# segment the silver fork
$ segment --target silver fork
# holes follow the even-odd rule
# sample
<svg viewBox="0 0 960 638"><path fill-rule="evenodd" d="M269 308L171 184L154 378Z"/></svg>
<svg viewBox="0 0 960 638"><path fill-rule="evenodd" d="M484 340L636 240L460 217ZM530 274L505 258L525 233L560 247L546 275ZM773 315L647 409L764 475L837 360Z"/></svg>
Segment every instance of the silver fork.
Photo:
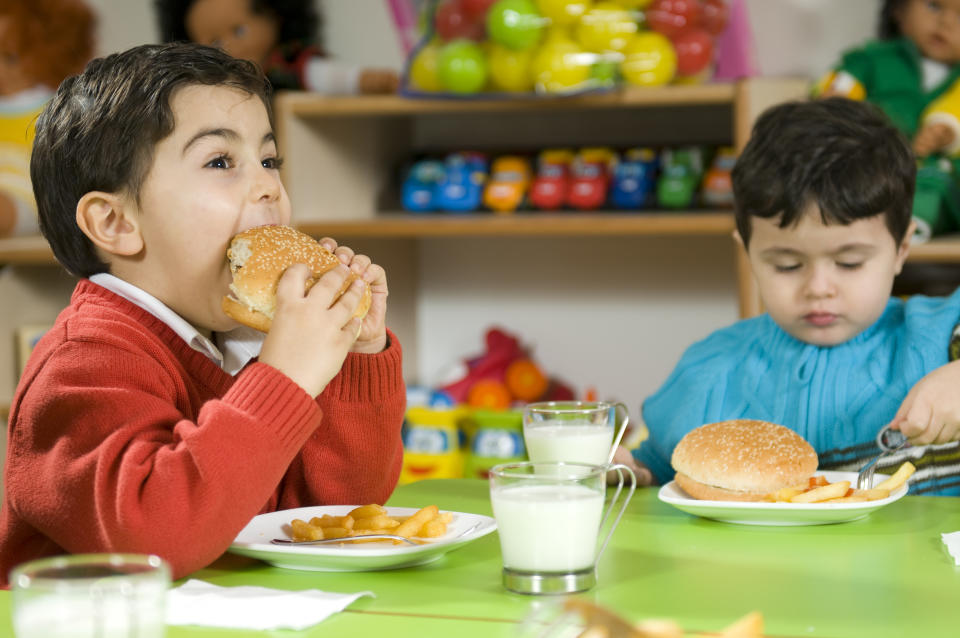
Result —
<svg viewBox="0 0 960 638"><path fill-rule="evenodd" d="M278 538L271 539L271 544L284 545L317 545L342 543L361 540L395 540L402 541L410 545L416 545L421 544L408 538L402 536L390 534L373 534L369 535L363 535L335 538L312 540L305 540L299 541L290 539Z"/></svg>
<svg viewBox="0 0 960 638"><path fill-rule="evenodd" d="M877 436L877 442L882 452L868 462L860 469L857 480L857 489L870 489L872 486L877 463L882 459L887 457L908 445L908 438L898 430L892 430L889 425L881 429Z"/></svg>

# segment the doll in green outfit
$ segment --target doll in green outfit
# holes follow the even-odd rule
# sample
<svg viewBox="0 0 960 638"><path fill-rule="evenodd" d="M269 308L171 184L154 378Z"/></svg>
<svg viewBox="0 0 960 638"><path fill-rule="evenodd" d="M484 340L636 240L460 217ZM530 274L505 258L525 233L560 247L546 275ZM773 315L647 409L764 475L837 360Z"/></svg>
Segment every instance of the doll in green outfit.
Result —
<svg viewBox="0 0 960 638"><path fill-rule="evenodd" d="M879 107L910 139L919 163L913 210L918 229L915 239L924 240L931 236L960 230L960 81L960 0L885 0L882 7L878 39L845 53L838 65L819 82L814 93L822 97L839 96L870 101Z"/></svg>

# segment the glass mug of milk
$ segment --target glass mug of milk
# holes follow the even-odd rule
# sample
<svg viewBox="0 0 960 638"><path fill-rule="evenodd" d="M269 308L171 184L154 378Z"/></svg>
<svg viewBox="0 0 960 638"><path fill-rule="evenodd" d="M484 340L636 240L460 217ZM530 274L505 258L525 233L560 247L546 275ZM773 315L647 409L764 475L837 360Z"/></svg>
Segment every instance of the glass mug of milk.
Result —
<svg viewBox="0 0 960 638"><path fill-rule="evenodd" d="M612 462L613 454L623 435L629 421L627 409L624 403L572 401L530 403L525 406L523 412L523 425L524 439L530 462L564 462L600 465Z"/></svg>
<svg viewBox="0 0 960 638"><path fill-rule="evenodd" d="M560 594L587 590L597 583L597 563L625 510L636 487L636 478L625 465L521 462L496 465L489 472L491 503L500 539L503 564L503 584L506 589L523 594ZM614 472L619 477L613 497L605 507L607 472ZM620 504L613 521L607 523L619 500ZM601 531L605 526L606 530L601 543Z"/></svg>
<svg viewBox="0 0 960 638"><path fill-rule="evenodd" d="M171 578L168 564L157 556L136 554L78 554L39 559L25 563L12 570L10 579L13 623L16 637L21 638L161 638L165 635L165 601Z"/></svg>

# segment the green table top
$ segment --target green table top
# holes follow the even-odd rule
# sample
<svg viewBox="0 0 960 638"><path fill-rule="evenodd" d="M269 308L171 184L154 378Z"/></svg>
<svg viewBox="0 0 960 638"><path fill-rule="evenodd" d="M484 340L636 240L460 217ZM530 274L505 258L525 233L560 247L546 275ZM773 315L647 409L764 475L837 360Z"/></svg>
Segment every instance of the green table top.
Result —
<svg viewBox="0 0 960 638"><path fill-rule="evenodd" d="M841 524L794 527L746 526L697 518L658 501L656 488L639 488L599 564L599 585L580 596L609 608L634 621L650 618L672 618L691 633L717 631L751 610L763 612L767 636L848 638L886 636L960 636L960 570L942 545L940 533L960 530L960 498L908 496L860 520ZM437 636L442 635L519 637L518 624L532 613L559 602L557 597L524 596L508 592L502 588L499 540L495 533L468 544L431 564L389 571L341 573L288 570L230 554L191 576L222 586L252 585L295 590L315 588L330 591L375 591L376 598L360 598L346 610L305 631L249 632L170 626L168 637L315 636ZM412 507L435 503L442 509L491 515L487 482L470 479L421 481L398 488L387 504ZM0 635L11 635L9 602L0 605Z"/></svg>

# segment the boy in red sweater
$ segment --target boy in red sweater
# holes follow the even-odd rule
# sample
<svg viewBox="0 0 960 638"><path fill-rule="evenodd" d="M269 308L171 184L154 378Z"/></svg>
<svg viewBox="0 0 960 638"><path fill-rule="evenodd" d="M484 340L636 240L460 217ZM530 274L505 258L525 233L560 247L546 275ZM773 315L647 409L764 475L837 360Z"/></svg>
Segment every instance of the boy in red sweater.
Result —
<svg viewBox="0 0 960 638"><path fill-rule="evenodd" d="M16 393L9 421L4 501L0 513L0 583L17 563L51 554L118 551L159 554L180 578L220 557L246 523L260 513L309 505L384 502L397 482L402 458L400 431L405 403L399 342L385 327L387 280L383 269L331 240L322 240L344 262L304 293L309 270L302 264L289 268L280 281L276 316L268 336L237 326L219 307L231 279L224 251L233 234L259 224L289 224L292 208L280 179L267 80L253 64L197 44L144 45L91 62L82 74L65 80L39 119L31 169L42 231L60 263L80 279L70 303L34 350ZM372 288L371 308L364 321L350 318L363 292L359 282L333 304L334 296L351 269Z"/></svg>

